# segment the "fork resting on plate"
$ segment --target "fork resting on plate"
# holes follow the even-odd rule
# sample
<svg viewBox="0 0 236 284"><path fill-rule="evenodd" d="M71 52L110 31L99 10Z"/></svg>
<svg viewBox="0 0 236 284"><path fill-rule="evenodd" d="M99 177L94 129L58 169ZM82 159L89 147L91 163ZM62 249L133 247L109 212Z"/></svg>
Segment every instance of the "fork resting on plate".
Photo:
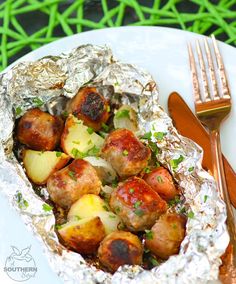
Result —
<svg viewBox="0 0 236 284"><path fill-rule="evenodd" d="M220 125L222 121L229 113L231 109L231 98L223 63L215 38L212 36L213 49L217 66L218 72L214 71L216 70L210 47L206 38L204 39L203 50L198 40L196 44L197 55L201 75L200 77L195 60L193 49L189 43L188 47L190 66L192 76L196 115L201 122L203 124L208 128L212 147L213 173L217 183L217 187L223 200L225 201L227 213L227 226L230 237L230 254L225 264L224 275L221 275L221 280L225 283L236 283L236 233L233 210L231 206L226 184L220 142ZM217 73L219 78L217 79Z"/></svg>

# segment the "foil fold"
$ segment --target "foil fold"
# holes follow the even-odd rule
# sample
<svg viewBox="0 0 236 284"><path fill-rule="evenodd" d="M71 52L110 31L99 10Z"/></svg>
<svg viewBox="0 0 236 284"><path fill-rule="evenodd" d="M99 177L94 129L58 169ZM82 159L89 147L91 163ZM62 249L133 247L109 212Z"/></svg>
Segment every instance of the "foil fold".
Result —
<svg viewBox="0 0 236 284"><path fill-rule="evenodd" d="M34 62L22 62L0 76L0 187L1 193L7 196L10 205L14 207L21 216L29 230L33 231L41 243L46 256L52 268L64 283L136 283L206 283L210 281L217 281L219 269L221 262L220 257L227 247L229 239L225 223L226 219L226 212L225 205L216 190L216 184L212 177L201 168L202 149L192 141L178 134L169 117L158 104L158 90L155 82L149 73L133 65L120 62L114 58L110 48L91 45L83 45L66 54L55 57L49 56ZM93 85L106 89L105 96L122 104L129 104L137 111L139 119L139 127L141 132L161 132L166 133L160 142L152 134L152 141L156 143L159 149L158 160L169 169L178 183L182 187L187 212L192 212L187 224L186 235L178 255L172 256L165 262L149 271L145 270L138 266L124 266L119 268L117 272L112 275L87 264L81 255L65 249L59 242L54 229L55 218L52 212L44 212L43 207L44 201L35 193L31 184L28 180L23 169L12 153L14 121L28 109L36 106L54 112L49 106L59 104L63 98L72 98L81 87L87 84ZM179 164L173 164L173 160L178 160Z"/></svg>

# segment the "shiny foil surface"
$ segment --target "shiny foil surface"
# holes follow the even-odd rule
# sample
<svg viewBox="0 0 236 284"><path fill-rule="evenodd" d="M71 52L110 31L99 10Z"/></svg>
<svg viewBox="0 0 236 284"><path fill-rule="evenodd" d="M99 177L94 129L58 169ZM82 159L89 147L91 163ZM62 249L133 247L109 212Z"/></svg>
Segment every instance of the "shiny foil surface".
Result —
<svg viewBox="0 0 236 284"><path fill-rule="evenodd" d="M150 74L138 67L118 61L113 56L110 48L91 45L83 45L66 54L55 57L49 56L34 62L28 62L20 63L6 73L0 75L0 192L8 197L9 205L17 210L26 225L40 241L45 254L52 268L64 283L123 283L154 283L198 283L217 282L221 256L228 245L229 239L225 223L226 219L226 212L225 205L216 190L216 184L213 178L201 168L202 149L192 141L179 135L168 116L158 104L158 92L156 84ZM59 242L54 228L55 218L52 211L46 212L42 209L44 201L36 194L23 169L12 152L14 121L27 110L36 106L40 103L41 108L55 114L62 108L66 97L71 99L82 85L98 86L106 98L110 98L113 102L131 105L138 113L140 133L151 132L161 132L165 133L162 140L156 140L152 134L152 141L156 143L160 150L157 157L160 162L170 170L173 176L182 189L183 197L183 203L189 216L187 223L186 236L182 243L179 254L171 257L165 262L149 271L137 266L124 266L119 268L117 272L112 275L87 264L81 255L65 249ZM41 192L47 195L44 187ZM28 203L26 207L24 200Z"/></svg>

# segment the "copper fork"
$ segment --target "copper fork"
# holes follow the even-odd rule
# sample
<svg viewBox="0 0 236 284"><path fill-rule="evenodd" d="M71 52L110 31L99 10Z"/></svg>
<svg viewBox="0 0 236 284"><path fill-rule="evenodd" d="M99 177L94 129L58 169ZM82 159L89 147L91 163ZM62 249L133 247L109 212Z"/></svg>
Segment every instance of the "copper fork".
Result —
<svg viewBox="0 0 236 284"><path fill-rule="evenodd" d="M189 43L188 48L193 87L195 104L195 111L198 118L204 126L208 128L210 136L211 142L212 157L214 166L213 169L213 174L216 180L218 189L223 200L225 201L227 213L227 226L230 238L230 255L227 260L228 260L227 267L224 275L220 275L221 279L224 283L236 283L236 233L233 210L230 203L229 195L227 189L221 151L220 138L220 133L219 131L222 120L227 117L231 109L231 97L223 62L217 43L214 36L212 36L212 42L215 59L217 67L217 73L215 66L211 50L206 37L202 46L198 40L196 46L197 56L199 64L199 70L197 67L192 47Z"/></svg>

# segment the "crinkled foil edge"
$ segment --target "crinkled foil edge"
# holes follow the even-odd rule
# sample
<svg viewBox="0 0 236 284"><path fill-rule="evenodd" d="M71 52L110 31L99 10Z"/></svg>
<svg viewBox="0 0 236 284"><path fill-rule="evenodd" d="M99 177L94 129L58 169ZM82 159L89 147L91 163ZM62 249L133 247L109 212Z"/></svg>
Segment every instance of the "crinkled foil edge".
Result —
<svg viewBox="0 0 236 284"><path fill-rule="evenodd" d="M215 181L201 166L202 156L202 149L192 141L178 134L169 117L158 104L158 93L156 84L150 74L136 66L119 62L113 56L110 48L91 45L83 45L68 53L55 57L48 56L35 62L26 62L20 63L4 74L0 75L0 190L7 198L10 206L15 208L28 228L40 241L45 254L52 268L65 283L170 283L206 283L210 281L217 281L219 269L221 262L220 257L224 252L228 244L229 239L225 223L226 219L226 212L225 205L218 194ZM158 159L169 169L183 190L185 202L192 214L193 218L188 218L186 236L182 243L179 254L171 257L164 263L149 271L145 270L138 266L121 266L116 273L112 275L87 264L81 255L67 250L60 244L54 229L55 219L53 214L42 210L43 202L39 196L35 194L31 184L28 180L23 169L12 153L13 141L12 136L15 118L23 114L27 109L37 106L40 101L47 106L62 96L70 98L74 96L79 87L89 83L99 86L113 86L115 93L120 94L122 102L131 104L139 113L139 126L142 133L160 131L166 134L162 140L157 142L152 135L152 140L157 143L159 150ZM15 197L19 189L29 204L27 208L20 207ZM177 167L173 168L172 160L184 157ZM15 110L20 106L20 114L15 115Z"/></svg>

